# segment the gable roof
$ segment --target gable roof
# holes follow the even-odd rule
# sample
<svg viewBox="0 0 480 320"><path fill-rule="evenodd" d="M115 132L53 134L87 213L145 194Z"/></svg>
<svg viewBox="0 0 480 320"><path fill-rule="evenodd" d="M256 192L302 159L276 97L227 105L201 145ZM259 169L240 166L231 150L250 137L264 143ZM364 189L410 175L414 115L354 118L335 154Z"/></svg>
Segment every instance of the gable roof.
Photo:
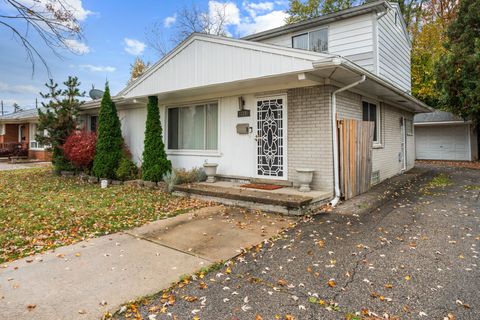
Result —
<svg viewBox="0 0 480 320"><path fill-rule="evenodd" d="M305 29L323 25L342 19L353 17L371 12L384 12L391 7L390 3L383 0L372 2L327 14L314 18L286 25L272 29L246 36L241 39L245 40L258 41L285 34L303 30Z"/></svg>
<svg viewBox="0 0 480 320"><path fill-rule="evenodd" d="M116 95L128 98L139 97L170 92L184 89L200 87L222 83L273 76L312 69L312 62L324 58L336 56L329 54L283 47L267 44L204 34L194 33L162 59L151 67L141 76Z"/></svg>
<svg viewBox="0 0 480 320"><path fill-rule="evenodd" d="M463 119L449 112L439 110L435 110L434 112L419 114L415 116L414 121L416 124L419 123L424 123L445 122L465 122Z"/></svg>

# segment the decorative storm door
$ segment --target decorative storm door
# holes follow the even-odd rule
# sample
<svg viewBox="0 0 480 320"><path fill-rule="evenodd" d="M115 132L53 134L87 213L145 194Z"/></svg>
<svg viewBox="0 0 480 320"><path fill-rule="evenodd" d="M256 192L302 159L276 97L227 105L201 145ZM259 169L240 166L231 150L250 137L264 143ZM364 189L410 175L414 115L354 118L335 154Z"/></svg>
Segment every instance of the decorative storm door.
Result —
<svg viewBox="0 0 480 320"><path fill-rule="evenodd" d="M284 146L285 139L284 130L284 98L280 97L276 98L257 100L257 175L263 177L267 177L283 179L285 177L284 158L285 153Z"/></svg>

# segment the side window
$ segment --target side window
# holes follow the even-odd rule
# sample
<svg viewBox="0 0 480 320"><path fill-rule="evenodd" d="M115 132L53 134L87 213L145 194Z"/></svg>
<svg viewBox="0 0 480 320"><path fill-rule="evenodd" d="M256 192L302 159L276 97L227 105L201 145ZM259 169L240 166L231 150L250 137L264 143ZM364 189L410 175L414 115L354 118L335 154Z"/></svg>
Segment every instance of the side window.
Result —
<svg viewBox="0 0 480 320"><path fill-rule="evenodd" d="M380 114L377 105L369 102L363 101L362 104L363 109L362 112L362 117L363 121L370 121L374 122L374 137L373 139L375 143L380 143L380 138L379 140L380 135L379 131L380 127L379 122L380 118Z"/></svg>
<svg viewBox="0 0 480 320"><path fill-rule="evenodd" d="M304 34L292 37L292 47L294 48L308 50L309 48L309 40L308 33L306 33Z"/></svg>

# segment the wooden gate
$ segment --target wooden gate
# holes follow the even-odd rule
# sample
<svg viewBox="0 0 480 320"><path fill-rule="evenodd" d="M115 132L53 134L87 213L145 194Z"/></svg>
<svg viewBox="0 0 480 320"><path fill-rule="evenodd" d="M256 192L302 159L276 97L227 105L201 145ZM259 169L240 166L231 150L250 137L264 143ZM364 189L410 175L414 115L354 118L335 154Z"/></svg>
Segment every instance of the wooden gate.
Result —
<svg viewBox="0 0 480 320"><path fill-rule="evenodd" d="M365 192L370 188L372 171L372 152L374 129L374 123L372 122L348 119L338 121L339 139L340 187L344 199L348 199Z"/></svg>

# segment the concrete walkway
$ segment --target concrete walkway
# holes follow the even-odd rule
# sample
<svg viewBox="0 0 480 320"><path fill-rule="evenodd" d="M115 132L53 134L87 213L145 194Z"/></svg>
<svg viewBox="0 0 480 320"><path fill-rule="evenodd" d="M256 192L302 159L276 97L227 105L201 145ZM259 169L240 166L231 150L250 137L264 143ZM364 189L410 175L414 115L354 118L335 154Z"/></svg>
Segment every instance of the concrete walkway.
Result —
<svg viewBox="0 0 480 320"><path fill-rule="evenodd" d="M1 160L0 158L0 171L16 170L20 169L24 169L40 167L47 167L51 165L51 163L49 162L37 162L11 163L6 159L2 158Z"/></svg>
<svg viewBox="0 0 480 320"><path fill-rule="evenodd" d="M239 209L216 206L202 209L172 218L152 223L125 233L119 233L82 242L28 258L18 260L0 267L0 319L34 319L38 320L75 319L99 319L106 311L118 309L122 303L147 295L153 294L177 281L181 275L192 273L220 259L230 258L238 254L241 248L257 243L276 234L291 223L293 219L275 215L248 213Z"/></svg>

